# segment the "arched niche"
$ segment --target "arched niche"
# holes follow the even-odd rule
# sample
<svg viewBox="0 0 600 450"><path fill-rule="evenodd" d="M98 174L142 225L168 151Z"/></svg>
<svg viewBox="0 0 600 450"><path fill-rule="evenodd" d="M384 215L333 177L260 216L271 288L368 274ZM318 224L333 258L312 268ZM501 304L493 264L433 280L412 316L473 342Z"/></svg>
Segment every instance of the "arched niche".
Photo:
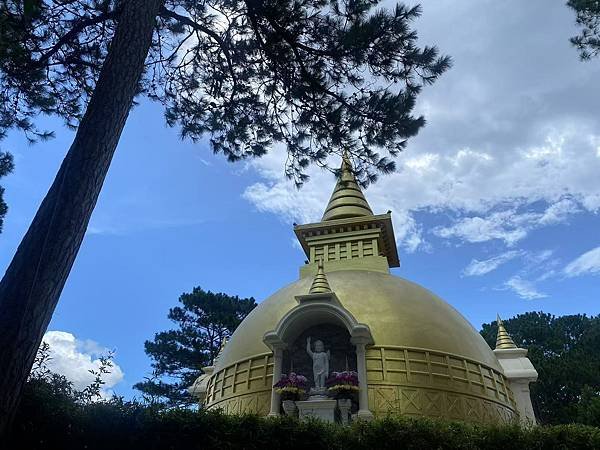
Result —
<svg viewBox="0 0 600 450"><path fill-rule="evenodd" d="M288 312L279 322L274 330L265 333L263 340L272 349L280 346L285 347L291 343L310 326L325 324L337 325L347 330L352 340L360 340L366 345L372 344L373 340L368 326L357 321L352 314L339 303L334 293L326 295L320 293L317 299L311 300L306 298L311 295L297 297L300 304Z"/></svg>
<svg viewBox="0 0 600 450"><path fill-rule="evenodd" d="M344 308L333 292L324 294L312 294L295 297L299 304L287 313L279 322L274 330L266 332L263 338L264 343L273 350L273 385L278 382L283 372L285 351L288 350L288 354L296 354L299 350L299 340L304 337L311 328L321 326L325 329L340 329L349 335L349 341L354 347L355 357L354 361L360 384L358 417L369 419L373 417L368 408L368 400L366 376L365 345L373 345L373 340L369 327L365 324L359 323L349 311ZM280 399L278 394L273 389L271 397L271 411L268 415L279 415ZM311 375L312 370L305 374ZM289 363L291 368L291 359Z"/></svg>

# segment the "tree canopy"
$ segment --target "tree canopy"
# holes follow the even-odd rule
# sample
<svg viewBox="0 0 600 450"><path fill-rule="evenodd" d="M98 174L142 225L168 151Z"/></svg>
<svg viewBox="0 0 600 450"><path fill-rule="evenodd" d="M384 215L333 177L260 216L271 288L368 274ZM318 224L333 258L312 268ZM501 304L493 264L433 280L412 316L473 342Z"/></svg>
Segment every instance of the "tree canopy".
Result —
<svg viewBox="0 0 600 450"><path fill-rule="evenodd" d="M395 156L426 122L423 117L411 114L422 85L432 83L450 66L450 58L440 55L435 47L417 47L417 34L410 24L421 14L421 8L398 5L392 9L376 9L379 0L166 0L159 14L139 91L164 104L167 124L180 126L182 136L195 140L209 134L213 152L222 153L231 161L265 154L275 142L285 143L289 156L285 172L299 184L306 180L305 169L310 162L326 167L329 154L347 149L355 158L356 169L363 184L375 180L377 173L393 171L394 163L387 156ZM59 114L69 126L76 126L95 85L118 20L121 3L114 0L85 0L63 1L39 0L19 1L3 0L0 5L3 21L0 52L0 130L17 126L32 139L49 133L37 129L32 121L39 113Z"/></svg>
<svg viewBox="0 0 600 450"><path fill-rule="evenodd" d="M184 293L179 298L180 305L169 310L168 317L177 325L175 329L157 333L152 341L145 341L145 350L152 360L153 376L143 382L137 383L134 387L142 392L146 398L152 401L165 402L170 406L185 404L194 402L187 390L201 373L203 367L212 365L224 342L256 305L254 298L242 298L221 293L215 293L196 287L189 293Z"/></svg>
<svg viewBox="0 0 600 450"><path fill-rule="evenodd" d="M579 422L600 425L600 316L570 315L558 317L540 312L529 312L504 321L506 327L517 346L528 349L528 356L539 374L538 382L531 384L532 401L538 419L545 423L564 423ZM481 334L492 348L496 346L497 322L482 325Z"/></svg>
<svg viewBox="0 0 600 450"><path fill-rule="evenodd" d="M580 51L580 55L583 60L588 60L600 54L600 1L596 0L568 0L567 5L575 11L577 24L581 27L581 33L577 36L571 38L571 43Z"/></svg>
<svg viewBox="0 0 600 450"><path fill-rule="evenodd" d="M0 151L0 178L4 177L12 171L14 166L13 161L12 155L9 153ZM0 234L3 228L4 218L7 212L8 208L6 203L4 199L4 188L0 185Z"/></svg>

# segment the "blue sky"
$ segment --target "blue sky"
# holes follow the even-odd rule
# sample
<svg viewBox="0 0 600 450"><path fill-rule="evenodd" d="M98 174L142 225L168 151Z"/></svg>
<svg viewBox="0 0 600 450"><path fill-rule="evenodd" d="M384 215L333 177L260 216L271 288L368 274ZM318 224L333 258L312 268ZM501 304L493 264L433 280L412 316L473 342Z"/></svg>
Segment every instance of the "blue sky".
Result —
<svg viewBox="0 0 600 450"><path fill-rule="evenodd" d="M504 317L536 309L557 314L600 313L600 117L599 60L582 64L567 39L576 33L573 14L560 2L534 1L454 1L424 2L424 15L416 24L423 43L434 44L454 58L455 65L439 82L425 90L417 106L429 123L398 159L399 173L384 178L365 192L376 213L392 209L402 267L393 272L425 286L459 309L476 326L494 320L497 311ZM130 115L87 234L49 329L62 365L58 368L82 383L81 376L104 348L115 349L119 372L107 386L118 394L133 396L131 385L150 373L150 363L143 351L143 342L170 325L165 315L181 293L195 286L261 300L296 278L305 256L295 244L291 223L319 220L335 181L329 173L312 171L312 181L299 192L283 178L283 151L279 148L260 160L232 165L212 154L205 143L193 144L179 139L177 130L165 127L160 106L143 100ZM49 118L42 122L57 133L55 140L30 146L16 133L1 144L15 155L16 173L2 180L10 208L0 240L0 269L5 269L54 176L74 135Z"/></svg>

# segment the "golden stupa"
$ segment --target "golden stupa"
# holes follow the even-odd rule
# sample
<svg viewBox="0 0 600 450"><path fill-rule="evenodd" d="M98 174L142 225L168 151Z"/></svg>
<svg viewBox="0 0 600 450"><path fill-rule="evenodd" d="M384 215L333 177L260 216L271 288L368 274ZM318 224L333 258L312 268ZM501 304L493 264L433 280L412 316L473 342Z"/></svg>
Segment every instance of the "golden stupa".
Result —
<svg viewBox="0 0 600 450"><path fill-rule="evenodd" d="M291 349L306 329L331 326L345 333L353 350L344 362L358 372L361 388L355 417L367 418L393 414L447 418L483 423L508 422L519 416L519 410L499 359L476 330L458 311L431 292L414 283L390 274L390 268L400 266L390 214L374 215L354 176L350 162L344 156L340 176L321 222L295 226L294 231L308 259L307 263L301 267L299 280L283 288L259 304L235 331L215 362L197 382L199 387L196 391L205 407L211 409L219 408L228 413L256 413L262 415L280 414L280 400L271 387L280 375L296 368Z"/></svg>

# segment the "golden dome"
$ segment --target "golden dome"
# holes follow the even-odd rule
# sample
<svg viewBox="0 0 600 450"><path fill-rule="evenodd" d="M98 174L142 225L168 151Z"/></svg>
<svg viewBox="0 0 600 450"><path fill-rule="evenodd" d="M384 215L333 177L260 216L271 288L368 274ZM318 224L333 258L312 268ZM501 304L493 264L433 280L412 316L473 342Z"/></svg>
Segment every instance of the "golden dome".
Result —
<svg viewBox="0 0 600 450"><path fill-rule="evenodd" d="M497 359L484 339L458 311L425 288L404 279L385 273L357 270L329 272L327 278L332 291L336 294L342 305L353 314L357 321L368 325L376 345L392 345L435 350L463 356L499 370ZM310 276L288 285L260 303L242 323L234 333L219 359L216 370L253 355L271 351L263 342L264 333L275 328L277 324L286 313L297 305L296 296L308 294L312 281Z"/></svg>
<svg viewBox="0 0 600 450"><path fill-rule="evenodd" d="M376 416L397 413L405 415L440 417L487 423L508 422L515 417L514 400L496 357L482 337L458 311L428 290L414 283L386 273L363 270L339 270L326 274L330 287L343 307L351 313L358 322L368 325L374 342L366 351L369 407ZM262 340L265 333L276 328L279 321L298 304L296 297L308 294L313 278L307 276L283 288L259 304L236 330L219 358L209 385L206 405L210 408L221 408L229 412L252 412L265 415L269 412L273 359L271 351Z"/></svg>

